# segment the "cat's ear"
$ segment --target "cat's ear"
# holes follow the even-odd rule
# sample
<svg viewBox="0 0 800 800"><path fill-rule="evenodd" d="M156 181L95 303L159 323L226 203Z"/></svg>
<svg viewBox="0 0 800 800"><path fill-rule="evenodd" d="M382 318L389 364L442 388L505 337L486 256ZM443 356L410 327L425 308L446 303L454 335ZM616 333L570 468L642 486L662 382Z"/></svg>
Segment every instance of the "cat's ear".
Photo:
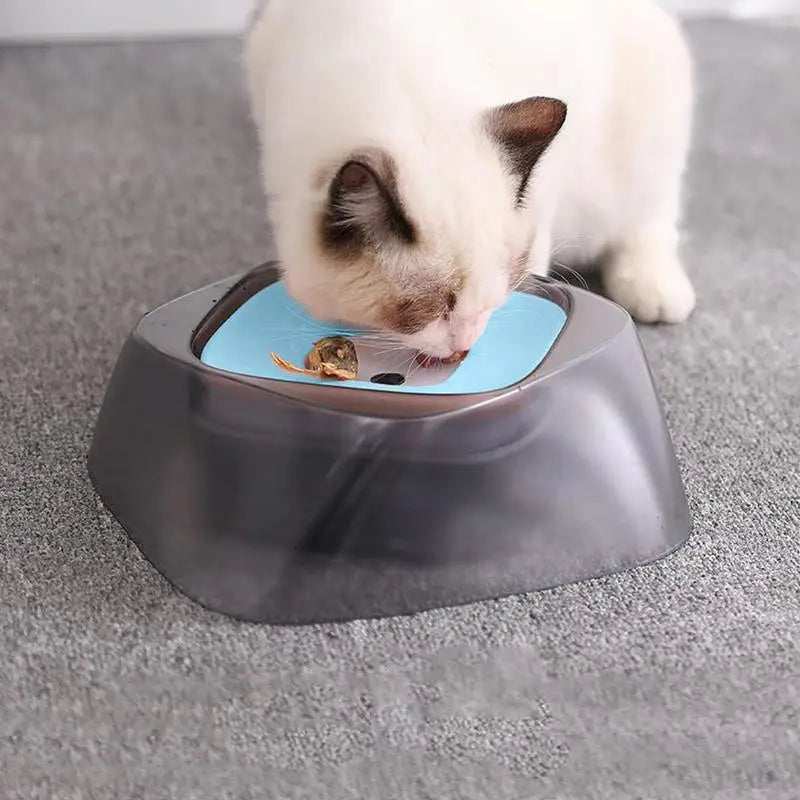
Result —
<svg viewBox="0 0 800 800"><path fill-rule="evenodd" d="M492 109L485 114L484 123L490 136L499 145L509 167L520 180L520 185L517 196L519 202L524 195L532 172L538 161L550 145L563 126L567 116L567 105L560 100L546 97L533 97Z"/></svg>
<svg viewBox="0 0 800 800"><path fill-rule="evenodd" d="M329 185L327 203L323 219L323 235L325 243L332 248L351 252L356 248L379 246L390 239L413 245L416 239L416 231L405 210L398 189L396 167L392 158L385 152L378 150L368 150L351 155L334 176Z"/></svg>

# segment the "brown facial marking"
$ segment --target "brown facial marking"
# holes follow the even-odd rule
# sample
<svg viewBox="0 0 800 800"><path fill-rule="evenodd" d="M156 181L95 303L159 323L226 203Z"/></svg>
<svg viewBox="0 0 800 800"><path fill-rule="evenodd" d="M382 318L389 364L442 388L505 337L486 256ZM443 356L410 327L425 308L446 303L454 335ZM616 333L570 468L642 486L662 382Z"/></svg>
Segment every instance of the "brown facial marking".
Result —
<svg viewBox="0 0 800 800"><path fill-rule="evenodd" d="M525 194L533 170L540 158L550 145L563 126L567 115L567 106L560 100L543 97L534 97L493 109L487 115L486 122L489 133L501 147L512 171L519 176L521 182L517 192L517 203L521 202Z"/></svg>
<svg viewBox="0 0 800 800"><path fill-rule="evenodd" d="M446 318L449 313L455 306L457 299L456 294L449 286L441 289L407 297L387 303L383 310L383 322L387 328L406 335L417 333L440 317Z"/></svg>
<svg viewBox="0 0 800 800"><path fill-rule="evenodd" d="M388 305L384 312L384 319L386 327L399 333L408 335L417 333L441 315L443 310L440 304L432 297L421 296L413 298L406 298L395 303Z"/></svg>
<svg viewBox="0 0 800 800"><path fill-rule="evenodd" d="M363 254L366 249L375 248L392 239L407 245L415 244L418 236L416 227L407 215L399 192L396 165L390 155L378 149L369 149L352 154L336 174L330 184L327 203L320 221L320 241L324 250L335 256L351 261Z"/></svg>

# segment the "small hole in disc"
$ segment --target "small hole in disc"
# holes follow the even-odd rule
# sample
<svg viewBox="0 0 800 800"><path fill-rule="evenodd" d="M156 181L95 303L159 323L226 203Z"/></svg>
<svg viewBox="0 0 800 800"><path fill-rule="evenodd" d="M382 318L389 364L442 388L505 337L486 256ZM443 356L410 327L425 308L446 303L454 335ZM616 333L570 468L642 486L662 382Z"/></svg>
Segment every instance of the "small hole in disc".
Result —
<svg viewBox="0 0 800 800"><path fill-rule="evenodd" d="M371 377L371 382L377 384L395 386L399 386L405 384L405 378L403 375L396 373L379 373Z"/></svg>

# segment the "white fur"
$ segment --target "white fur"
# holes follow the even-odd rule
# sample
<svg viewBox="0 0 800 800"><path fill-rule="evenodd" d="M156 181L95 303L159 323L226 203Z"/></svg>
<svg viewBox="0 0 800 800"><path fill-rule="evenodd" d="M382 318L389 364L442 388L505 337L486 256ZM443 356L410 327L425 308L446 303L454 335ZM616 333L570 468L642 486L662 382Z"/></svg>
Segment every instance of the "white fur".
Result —
<svg viewBox="0 0 800 800"><path fill-rule="evenodd" d="M352 318L352 309L338 309L334 270L321 262L314 225L326 201L327 181L346 156L357 147L376 146L388 150L397 162L401 196L428 243L425 256L401 266L423 285L431 273L448 268L457 260L469 278L451 321L439 321L411 340L436 356L466 345L479 334L488 312L502 301L508 289L501 275L508 262L529 250L528 269L546 274L552 258L576 266L602 258L607 292L641 320L677 322L686 318L694 306L694 292L677 256L680 188L689 142L692 95L691 61L677 25L653 0L267 0L248 37L246 59L253 109L262 145L263 173L278 250L291 291L314 311L327 307ZM509 179L493 146L478 123L487 109L536 95L558 98L568 105L567 122L536 167L522 209L515 209Z"/></svg>

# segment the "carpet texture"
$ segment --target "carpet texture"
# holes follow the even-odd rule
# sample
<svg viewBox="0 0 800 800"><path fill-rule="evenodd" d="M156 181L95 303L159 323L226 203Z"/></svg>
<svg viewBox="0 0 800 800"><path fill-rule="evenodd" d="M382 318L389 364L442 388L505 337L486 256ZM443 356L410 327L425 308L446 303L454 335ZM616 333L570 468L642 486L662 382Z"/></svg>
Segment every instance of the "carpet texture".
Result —
<svg viewBox="0 0 800 800"><path fill-rule="evenodd" d="M85 455L107 379L124 338L142 312L181 293L261 262L272 254L257 177L256 146L242 94L234 42L0 49L0 761L0 798L60 798L414 800L490 800L643 798L659 800L796 800L800 795L800 347L800 31L721 23L691 25L701 90L689 192L685 254L701 298L697 313L686 326L641 330L686 479L696 529L689 545L663 562L625 575L539 594L393 620L287 630L241 624L205 611L178 594L153 570L100 505L87 478Z"/></svg>

